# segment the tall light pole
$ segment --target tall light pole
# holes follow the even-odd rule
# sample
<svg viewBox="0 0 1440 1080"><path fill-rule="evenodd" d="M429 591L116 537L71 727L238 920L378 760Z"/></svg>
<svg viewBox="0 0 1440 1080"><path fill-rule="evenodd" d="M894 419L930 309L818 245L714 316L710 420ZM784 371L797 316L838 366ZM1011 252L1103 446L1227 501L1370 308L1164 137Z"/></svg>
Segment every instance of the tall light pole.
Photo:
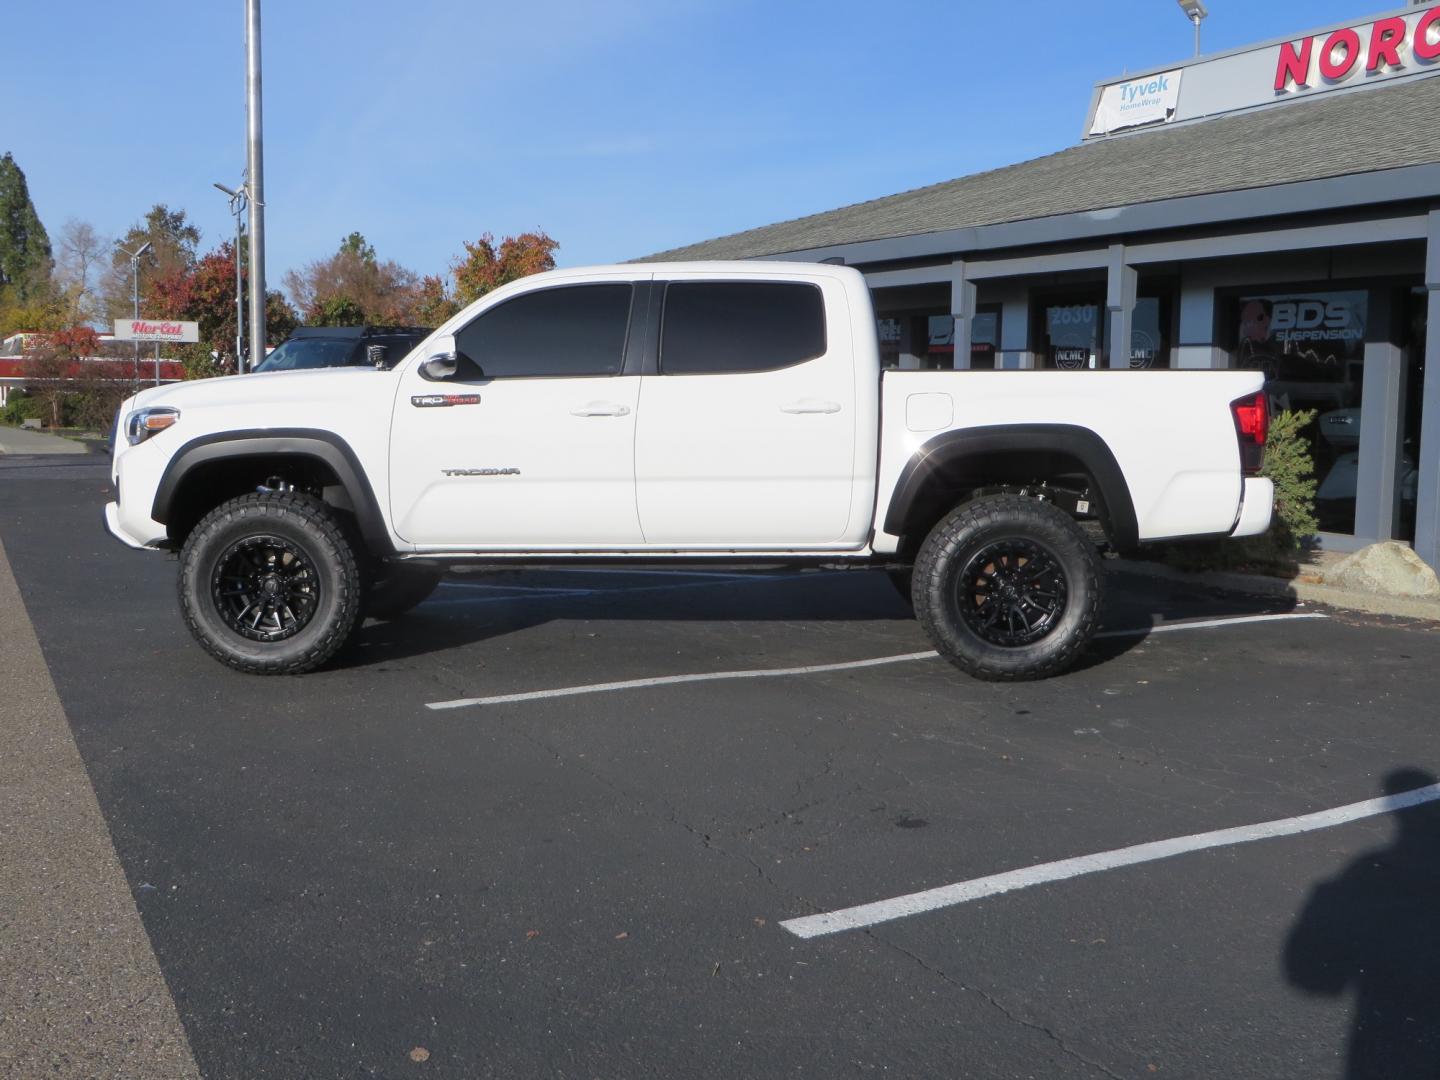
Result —
<svg viewBox="0 0 1440 1080"><path fill-rule="evenodd" d="M139 259L152 247L151 242L147 240L142 246L133 252L128 251L117 244L119 251L128 257L131 264L132 275L133 320L139 321L139 309L138 274ZM140 343L137 339L134 343L135 350L134 371L134 382L137 387L139 382Z"/></svg>
<svg viewBox="0 0 1440 1080"><path fill-rule="evenodd" d="M1195 55L1197 59L1201 54L1201 25L1204 19L1208 17L1209 12L1203 0L1178 0L1181 9L1192 22L1194 26L1195 44Z"/></svg>
<svg viewBox="0 0 1440 1080"><path fill-rule="evenodd" d="M236 303L236 317L237 321L235 342L236 374L244 374L246 370L244 347L245 308L241 265L242 217L247 201L247 187L243 183L237 191L215 181L213 186L229 196L230 209L235 218L235 242L234 246Z"/></svg>
<svg viewBox="0 0 1440 1080"><path fill-rule="evenodd" d="M261 89L261 47L260 0L245 0L247 121L247 179L246 192L249 200L250 336L252 359L256 365L265 359L266 327L265 311L266 299L264 251L264 215Z"/></svg>

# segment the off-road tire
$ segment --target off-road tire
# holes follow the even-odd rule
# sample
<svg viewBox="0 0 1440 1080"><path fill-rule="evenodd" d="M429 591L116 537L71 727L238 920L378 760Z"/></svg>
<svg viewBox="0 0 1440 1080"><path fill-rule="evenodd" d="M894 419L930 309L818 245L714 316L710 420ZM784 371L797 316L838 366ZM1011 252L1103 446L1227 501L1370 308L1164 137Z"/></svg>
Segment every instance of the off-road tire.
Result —
<svg viewBox="0 0 1440 1080"><path fill-rule="evenodd" d="M914 568L912 599L917 617L938 652L961 671L988 681L1022 681L1046 678L1067 670L1084 650L1094 631L1101 591L1099 554L1076 522L1068 514L1036 498L1016 495L998 495L980 498L954 509L935 526L920 549ZM976 628L990 608L981 606L976 597L991 594L973 585L972 574L986 576L985 569L997 565L990 552L1032 553L1029 560L1004 559L1016 566L1007 583L1024 597L1026 586L1012 583L1024 579L1026 564L1052 571L1052 592L1063 592L1063 603L1046 626L1037 627L1038 639L1005 645L983 636ZM992 636L1006 636L1003 626L985 631ZM971 580L971 586L962 585L962 575Z"/></svg>
<svg viewBox="0 0 1440 1080"><path fill-rule="evenodd" d="M378 567L368 590L365 603L365 616L387 621L400 617L426 600L438 586L444 575L444 570L436 567L389 564Z"/></svg>
<svg viewBox="0 0 1440 1080"><path fill-rule="evenodd" d="M269 675L300 674L319 668L339 650L359 622L363 599L363 578L351 531L336 510L317 498L296 492L250 494L227 501L206 515L190 534L181 550L178 592L183 619L200 645L219 661L241 672ZM231 626L220 607L213 584L225 558L232 557L235 545L258 538L272 538L299 551L313 568L318 596L306 623L291 636L275 641L251 640Z"/></svg>

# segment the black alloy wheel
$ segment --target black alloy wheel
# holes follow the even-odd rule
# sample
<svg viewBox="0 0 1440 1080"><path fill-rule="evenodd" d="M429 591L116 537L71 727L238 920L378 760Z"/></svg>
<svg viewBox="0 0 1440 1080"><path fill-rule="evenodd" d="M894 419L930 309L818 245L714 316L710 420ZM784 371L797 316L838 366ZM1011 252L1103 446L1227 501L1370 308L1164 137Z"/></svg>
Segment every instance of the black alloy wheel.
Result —
<svg viewBox="0 0 1440 1080"><path fill-rule="evenodd" d="M1064 613L1069 594L1069 582L1063 566L1053 553L1030 539L1010 538L991 543L976 552L956 579L956 602L964 620L977 637L998 647L1015 648L1031 644L1047 636Z"/></svg>
<svg viewBox="0 0 1440 1080"><path fill-rule="evenodd" d="M246 537L231 545L216 562L211 581L212 598L217 611L231 630L252 641L271 643L291 638L307 626L317 610L321 587L317 570L304 551L297 545L273 534Z"/></svg>
<svg viewBox="0 0 1440 1080"><path fill-rule="evenodd" d="M357 554L361 550L351 523L334 508L312 495L288 491L246 494L218 505L197 524L182 545L177 589L182 615L195 638L214 658L239 671L256 674L302 674L323 665L343 646L360 619L364 597L364 579Z"/></svg>
<svg viewBox="0 0 1440 1080"><path fill-rule="evenodd" d="M916 615L939 654L973 677L1001 681L1032 680L1056 675L1070 667L1084 650L1093 633L1101 594L1101 565L1096 547L1070 515L1051 504L1025 494L983 496L958 506L938 522L922 544L915 561L912 597Z"/></svg>

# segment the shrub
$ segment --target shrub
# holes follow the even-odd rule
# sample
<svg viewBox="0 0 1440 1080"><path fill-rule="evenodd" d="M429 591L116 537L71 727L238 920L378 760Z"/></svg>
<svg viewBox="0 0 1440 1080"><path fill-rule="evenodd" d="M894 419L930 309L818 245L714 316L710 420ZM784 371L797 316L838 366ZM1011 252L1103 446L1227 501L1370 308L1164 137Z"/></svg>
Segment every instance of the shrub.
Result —
<svg viewBox="0 0 1440 1080"><path fill-rule="evenodd" d="M44 418L45 411L42 403L37 401L21 390L14 390L8 396L4 408L0 410L0 422L17 426L27 419Z"/></svg>
<svg viewBox="0 0 1440 1080"><path fill-rule="evenodd" d="M1163 544L1153 549L1153 556L1179 569L1190 571L1241 569L1292 572L1301 556L1313 548L1317 522L1314 503L1317 486L1311 444L1303 432L1318 414L1315 410L1283 411L1272 417L1267 437L1263 474L1275 484L1275 513L1270 530L1260 536L1242 539Z"/></svg>

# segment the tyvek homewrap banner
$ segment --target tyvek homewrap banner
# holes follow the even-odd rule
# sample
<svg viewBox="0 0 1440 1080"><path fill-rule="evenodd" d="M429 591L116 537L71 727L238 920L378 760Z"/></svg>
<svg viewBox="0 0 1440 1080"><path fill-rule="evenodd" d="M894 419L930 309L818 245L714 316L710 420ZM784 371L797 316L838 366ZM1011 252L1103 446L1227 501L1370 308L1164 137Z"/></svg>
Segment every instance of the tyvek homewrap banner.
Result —
<svg viewBox="0 0 1440 1080"><path fill-rule="evenodd" d="M1137 80L1108 86L1104 88L1089 135L1102 135L1127 128L1168 121L1175 115L1178 105L1183 69L1178 69Z"/></svg>

